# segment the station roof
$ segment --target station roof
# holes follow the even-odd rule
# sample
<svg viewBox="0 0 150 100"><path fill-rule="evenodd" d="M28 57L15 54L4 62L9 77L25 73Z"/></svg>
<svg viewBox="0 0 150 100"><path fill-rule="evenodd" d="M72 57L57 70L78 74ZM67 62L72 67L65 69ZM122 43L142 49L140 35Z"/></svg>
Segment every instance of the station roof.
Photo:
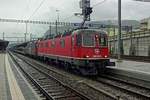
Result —
<svg viewBox="0 0 150 100"><path fill-rule="evenodd" d="M0 39L0 42L2 42L4 41Z"/></svg>
<svg viewBox="0 0 150 100"><path fill-rule="evenodd" d="M6 49L6 48L8 45L9 41L1 40L0 38L0 50Z"/></svg>
<svg viewBox="0 0 150 100"><path fill-rule="evenodd" d="M0 39L0 42L10 42L5 40L4 40Z"/></svg>

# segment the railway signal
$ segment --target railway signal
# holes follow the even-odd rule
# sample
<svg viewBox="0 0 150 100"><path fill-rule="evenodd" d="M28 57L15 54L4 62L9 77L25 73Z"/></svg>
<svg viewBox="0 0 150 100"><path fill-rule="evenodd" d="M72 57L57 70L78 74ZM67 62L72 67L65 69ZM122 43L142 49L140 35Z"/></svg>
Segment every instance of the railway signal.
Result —
<svg viewBox="0 0 150 100"><path fill-rule="evenodd" d="M80 8L82 9L82 13L77 15L82 15L83 17L83 21L81 25L81 28L85 26L84 25L85 21L90 21L90 15L93 11L92 12L92 7L90 7L90 0L81 0L80 3Z"/></svg>
<svg viewBox="0 0 150 100"><path fill-rule="evenodd" d="M92 7L87 7L85 11L85 15L87 16L91 14L93 11L92 12Z"/></svg>

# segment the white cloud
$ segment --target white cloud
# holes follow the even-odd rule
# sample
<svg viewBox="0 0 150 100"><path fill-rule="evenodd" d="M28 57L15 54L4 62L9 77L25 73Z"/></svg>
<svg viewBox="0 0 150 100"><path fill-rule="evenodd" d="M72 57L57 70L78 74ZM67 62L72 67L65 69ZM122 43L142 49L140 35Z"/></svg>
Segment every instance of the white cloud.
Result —
<svg viewBox="0 0 150 100"><path fill-rule="evenodd" d="M38 11L31 17L31 20L55 21L57 19L56 10L57 9L61 11L59 11L60 15L60 20L63 21L64 21L65 18L65 21L81 21L81 19L77 17L73 16L75 12L81 12L80 8L79 7L79 0L45 0L45 1ZM0 0L0 8L1 6L0 13L0 18L11 18L24 19L28 19L34 11L38 6L42 0ZM122 15L123 19L132 19L139 20L145 17L146 17L150 16L150 3L136 2L132 0L122 0ZM92 20L102 20L113 19L117 19L117 1L119 0L107 0L106 2L97 6L93 8L93 13L91 16ZM25 26L24 24L6 23L1 23L0 21L0 33L5 32L9 34L13 35L12 33L16 32L20 33L24 33L25 31ZM35 35L37 31L40 33L44 32L48 27L49 26L38 25L29 25L29 32L35 33ZM91 0L91 5L93 5L101 1L99 0ZM100 0L102 1L104 0Z"/></svg>

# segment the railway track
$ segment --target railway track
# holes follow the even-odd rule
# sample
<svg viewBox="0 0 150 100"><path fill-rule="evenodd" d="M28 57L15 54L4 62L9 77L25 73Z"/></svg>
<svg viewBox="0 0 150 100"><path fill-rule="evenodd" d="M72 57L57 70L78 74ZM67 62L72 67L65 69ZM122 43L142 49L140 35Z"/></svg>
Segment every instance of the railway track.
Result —
<svg viewBox="0 0 150 100"><path fill-rule="evenodd" d="M124 99L128 99L130 98L131 100L137 99L142 100L150 100L150 89L146 87L139 85L138 84L127 81L120 78L113 77L113 76L106 75L102 75L96 79L97 81L101 83L107 85L105 86L111 87L111 88L115 94L119 94L118 96L123 99L124 97ZM128 98L126 97L130 97ZM131 95L133 96L130 96Z"/></svg>
<svg viewBox="0 0 150 100"><path fill-rule="evenodd" d="M19 62L20 59L19 59L14 56L12 56L17 63L19 63L16 65L19 65L21 69L24 73L32 82L40 91L43 95L43 98L44 96L46 100L48 99L49 100L89 100L89 99L75 91L69 87L65 85L58 80L44 73L35 67L33 66L35 65L28 64L28 66L26 62L26 64L20 63L19 64L20 60Z"/></svg>
<svg viewBox="0 0 150 100"><path fill-rule="evenodd" d="M76 82L73 80L66 79L66 78L70 78L65 76L59 75L63 73L56 72L52 70L51 70L49 66L44 66L39 63L40 62L35 62L34 60L30 60L26 57L24 58L24 57L20 55L20 57L25 59L26 59L26 61L33 64L33 62L35 66L39 66L36 68L43 70L45 72L50 73L48 74L57 77L58 80L60 80L65 83L68 84L72 87L78 89L78 90L81 94L86 95L92 100L125 100L150 100L150 89L143 86L139 85L135 83L135 84L133 83L120 78L118 78L112 75L104 75L104 74L99 77L92 79L92 82L87 79L83 77L84 82L81 81L81 83L73 85L70 85L71 84ZM82 83L82 87L80 86ZM88 85L91 84L93 85ZM90 89L92 88L93 90ZM83 92L86 91L88 92ZM76 87L74 86L76 85ZM68 80L70 81L67 81ZM97 88L94 88L95 87ZM100 98L101 96L101 99Z"/></svg>
<svg viewBox="0 0 150 100"><path fill-rule="evenodd" d="M69 76L67 80L67 77L48 68L48 65L47 67L43 66L38 63L33 61L34 60L29 60L29 58L27 58L21 55L16 55L15 53L15 57L14 59L18 59L17 57L22 58L25 63L29 65L29 67L20 68L26 73L30 73L31 79L29 79L35 81L34 79L38 80L35 82L33 82L39 85L37 86L39 89L48 99L48 100L53 97L50 96L53 95L57 97L63 97L63 99L55 99L55 97L54 96L54 100L119 100L119 98L112 95L107 92L100 89L97 89L91 85L89 85L81 81L76 82L75 80L70 80L70 78ZM55 89L51 91L57 91L59 92L65 90L67 89L63 89L62 88L64 87L67 88L68 92L66 92L64 91L65 94L61 94L61 96L57 96L56 94L60 95L59 94L59 93L51 93L49 89ZM65 98L64 96L67 95L67 97L69 97L69 93L72 93L71 96L73 95L75 99L72 98L70 99ZM53 80L58 81L56 82L54 82L55 85L53 86L50 81ZM44 74L44 76L39 74L40 73L46 74L47 77L46 78ZM48 81L49 78L48 77L52 77L51 80ZM60 88L61 90L59 91L59 87L57 86L61 86ZM58 85L56 85L57 82L58 82ZM14 55L10 54L13 56L14 56ZM24 65L20 65L23 66L25 66ZM67 85L69 84L70 86ZM72 89L75 88L77 89ZM17 62L19 62L18 60ZM20 63L22 64L22 62ZM50 87L49 85L50 83ZM73 92L70 92L71 91Z"/></svg>

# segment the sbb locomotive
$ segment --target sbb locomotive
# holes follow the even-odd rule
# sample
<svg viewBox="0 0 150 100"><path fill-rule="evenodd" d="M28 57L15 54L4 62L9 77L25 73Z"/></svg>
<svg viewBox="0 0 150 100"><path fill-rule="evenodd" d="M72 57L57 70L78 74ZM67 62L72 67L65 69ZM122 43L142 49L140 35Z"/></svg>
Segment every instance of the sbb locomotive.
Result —
<svg viewBox="0 0 150 100"><path fill-rule="evenodd" d="M43 39L29 42L25 48L25 54L38 58L43 59L48 62L54 62L58 64L63 64L66 70L67 69L75 70L77 71L84 75L97 75L97 74L102 72L106 67L107 66L114 66L114 62L110 62L109 56L108 39L106 32L100 30L92 29L79 29L71 32L65 33L67 34L58 35L52 38Z"/></svg>

